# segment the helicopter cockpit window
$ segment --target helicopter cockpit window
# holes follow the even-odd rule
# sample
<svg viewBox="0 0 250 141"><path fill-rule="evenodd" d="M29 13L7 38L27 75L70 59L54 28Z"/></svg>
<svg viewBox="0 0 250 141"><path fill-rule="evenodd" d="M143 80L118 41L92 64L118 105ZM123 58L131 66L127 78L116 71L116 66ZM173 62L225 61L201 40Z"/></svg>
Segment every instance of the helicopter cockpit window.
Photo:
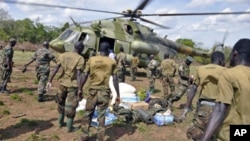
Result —
<svg viewBox="0 0 250 141"><path fill-rule="evenodd" d="M75 31L74 32L70 33L72 34L64 41L74 43L78 41L78 37L80 36L80 33Z"/></svg>
<svg viewBox="0 0 250 141"><path fill-rule="evenodd" d="M133 30L131 26L126 24L124 26L125 31L129 34L132 34L133 32Z"/></svg>
<svg viewBox="0 0 250 141"><path fill-rule="evenodd" d="M61 34L59 38L59 39L64 40L65 40L70 36L73 31L71 30L67 30Z"/></svg>

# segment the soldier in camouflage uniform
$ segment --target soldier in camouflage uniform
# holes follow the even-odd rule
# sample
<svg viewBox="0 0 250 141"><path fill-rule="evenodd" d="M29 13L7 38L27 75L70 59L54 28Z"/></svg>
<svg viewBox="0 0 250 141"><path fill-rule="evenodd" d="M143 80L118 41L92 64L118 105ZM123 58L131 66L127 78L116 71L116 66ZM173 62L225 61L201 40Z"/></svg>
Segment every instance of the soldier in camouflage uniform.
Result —
<svg viewBox="0 0 250 141"><path fill-rule="evenodd" d="M125 68L126 62L126 54L124 53L124 49L121 45L120 50L120 51L117 55L118 72L118 76L119 82L125 82L125 78L126 66Z"/></svg>
<svg viewBox="0 0 250 141"><path fill-rule="evenodd" d="M0 66L1 64L0 69L0 81L1 87L0 85L1 92L6 93L8 93L7 86L7 84L10 79L11 73L12 73L13 59L12 61L14 53L13 48L15 46L16 42L17 41L13 38L12 37L9 41L9 45L8 45L4 48L3 49L1 55Z"/></svg>
<svg viewBox="0 0 250 141"><path fill-rule="evenodd" d="M80 128L74 127L73 126L73 121L76 114L76 109L78 105L78 103L82 98L82 84L81 86L82 78L82 72L84 68L85 61L83 57L80 55L82 52L84 48L84 46L82 42L79 41L75 43L73 52L67 52L60 54L57 60L57 64L54 70L53 71L48 83L47 84L47 88L50 88L54 77L60 68L62 68L62 71L60 76L59 77L59 92L56 96L56 101L58 105L58 109L59 115L58 117L59 127L61 127L65 125L64 120L64 116L68 117L67 118L67 131L69 132L73 132L78 130Z"/></svg>
<svg viewBox="0 0 250 141"><path fill-rule="evenodd" d="M203 133L206 126L211 113L215 105L215 101L217 93L218 85L218 79L222 72L226 70L224 66L225 62L225 58L223 53L218 51L214 52L211 56L211 64L206 65L198 67L196 71L194 82L190 87L190 91L188 95L188 100L185 106L184 111L181 117L181 120L185 119L187 113L192 103L192 101L197 91L198 86L201 86L201 91L200 89L199 94L196 108L197 108L192 121L193 121L193 125L187 130L187 136L188 138L196 141L200 140L201 136Z"/></svg>
<svg viewBox="0 0 250 141"><path fill-rule="evenodd" d="M89 129L93 114L96 108L98 116L97 119L99 123L99 127L97 129L97 140L99 141L103 141L105 136L105 113L108 107L110 98L110 93L109 82L110 76L112 76L114 85L117 95L116 103L114 104L118 105L119 103L120 98L118 80L117 73L118 71L116 62L107 56L109 54L108 50L110 47L109 43L103 41L100 45L100 54L101 55L90 58L90 59L87 63L84 71L83 80L83 85L84 85L88 78L88 76L90 76L89 83L89 90L86 105L86 109L82 121L82 134L80 138L81 141L83 141L88 140L89 134Z"/></svg>
<svg viewBox="0 0 250 141"><path fill-rule="evenodd" d="M156 71L158 63L155 59L154 56L155 55L150 55L149 60L150 58L150 61L147 67L148 68L147 72L147 76L149 81L149 90L152 94L154 92L154 88L156 76Z"/></svg>
<svg viewBox="0 0 250 141"><path fill-rule="evenodd" d="M175 86L173 78L174 78L176 70L176 64L174 60L169 58L169 54L165 53L167 54L164 54L164 59L161 63L160 69L161 73L162 84L163 90L163 94L164 98L167 98L169 95L168 90L169 92L168 87L170 87L171 94L172 92L173 94L175 90Z"/></svg>
<svg viewBox="0 0 250 141"><path fill-rule="evenodd" d="M139 63L139 59L136 55L136 53L133 53L133 57L131 59L130 66L131 64L130 68L131 66L130 70L131 80L134 81L135 81L136 77L137 68Z"/></svg>
<svg viewBox="0 0 250 141"><path fill-rule="evenodd" d="M43 48L38 49L34 54L34 55L30 61L26 64L25 63L23 72L25 72L28 66L29 65L35 61L37 62L36 69L36 74L38 81L38 102L43 102L44 100L44 94L46 94L46 84L48 81L49 76L50 72L50 61L52 61L53 60L56 64L56 60L55 57L51 51L49 49L49 44L46 40L43 44Z"/></svg>
<svg viewBox="0 0 250 141"><path fill-rule="evenodd" d="M180 78L180 86L176 93L175 94L171 94L168 100L168 106L171 107L173 103L174 102L175 102L181 99L181 98L186 92L190 83L193 80L190 77L190 69L189 67L192 62L193 62L193 58L190 56L188 56L185 61L186 62L184 62L180 65L178 70Z"/></svg>

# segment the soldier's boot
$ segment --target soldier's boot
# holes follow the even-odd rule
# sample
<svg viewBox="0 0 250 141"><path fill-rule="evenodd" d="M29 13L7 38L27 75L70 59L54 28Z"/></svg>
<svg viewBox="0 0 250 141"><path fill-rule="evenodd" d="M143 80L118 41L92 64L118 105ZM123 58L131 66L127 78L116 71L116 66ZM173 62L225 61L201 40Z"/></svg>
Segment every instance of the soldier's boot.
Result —
<svg viewBox="0 0 250 141"><path fill-rule="evenodd" d="M74 132L80 129L79 127L73 127L73 118L68 118L67 121L67 132Z"/></svg>
<svg viewBox="0 0 250 141"><path fill-rule="evenodd" d="M44 102L44 95L43 94L39 94L38 97L38 102Z"/></svg>
<svg viewBox="0 0 250 141"><path fill-rule="evenodd" d="M2 93L4 93L8 94L9 93L9 89L8 91L6 87L8 86L3 86L1 90Z"/></svg>
<svg viewBox="0 0 250 141"><path fill-rule="evenodd" d="M149 91L151 92L149 93L154 93L154 87L152 87L154 86L150 87Z"/></svg>
<svg viewBox="0 0 250 141"><path fill-rule="evenodd" d="M66 123L64 121L64 114L62 114L60 113L58 117L59 128L66 126Z"/></svg>

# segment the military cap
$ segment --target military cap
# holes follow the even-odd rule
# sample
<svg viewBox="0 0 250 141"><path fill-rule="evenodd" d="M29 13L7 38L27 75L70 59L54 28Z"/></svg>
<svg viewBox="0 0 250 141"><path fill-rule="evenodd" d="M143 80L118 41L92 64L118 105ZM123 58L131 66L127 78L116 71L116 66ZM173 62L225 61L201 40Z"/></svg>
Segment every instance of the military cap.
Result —
<svg viewBox="0 0 250 141"><path fill-rule="evenodd" d="M49 42L45 41L43 44L43 46L49 46Z"/></svg>
<svg viewBox="0 0 250 141"><path fill-rule="evenodd" d="M186 59L187 60L191 62L193 62L193 58L191 56L187 56Z"/></svg>
<svg viewBox="0 0 250 141"><path fill-rule="evenodd" d="M16 40L14 38L10 38L9 42L16 42Z"/></svg>

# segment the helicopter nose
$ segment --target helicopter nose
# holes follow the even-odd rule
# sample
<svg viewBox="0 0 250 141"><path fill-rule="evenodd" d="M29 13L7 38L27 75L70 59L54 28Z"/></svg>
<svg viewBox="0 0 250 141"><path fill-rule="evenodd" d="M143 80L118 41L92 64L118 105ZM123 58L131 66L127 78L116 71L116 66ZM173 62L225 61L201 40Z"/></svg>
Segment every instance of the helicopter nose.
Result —
<svg viewBox="0 0 250 141"><path fill-rule="evenodd" d="M61 52L59 53L65 52L64 43L63 41L55 40L54 40L50 42L49 45L51 49L57 52Z"/></svg>

